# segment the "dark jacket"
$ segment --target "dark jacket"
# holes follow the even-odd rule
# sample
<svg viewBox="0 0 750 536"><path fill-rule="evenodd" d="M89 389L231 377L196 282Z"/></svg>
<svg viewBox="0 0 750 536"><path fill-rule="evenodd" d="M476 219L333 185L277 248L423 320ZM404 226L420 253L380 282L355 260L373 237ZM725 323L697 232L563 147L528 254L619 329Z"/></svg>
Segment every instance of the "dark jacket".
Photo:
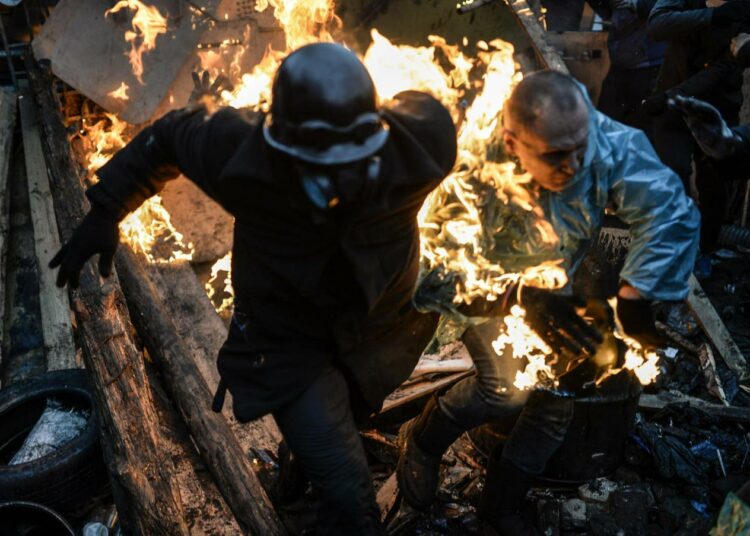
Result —
<svg viewBox="0 0 750 536"><path fill-rule="evenodd" d="M87 192L92 200L121 216L161 189L165 182L183 173L235 217L232 276L236 308L241 314L245 345L236 345L237 323L233 321L232 335L219 357L219 370L233 396L237 417L244 422L270 412L296 396L331 360L341 367L372 410L380 408L383 398L409 376L423 348L414 348L416 331L429 331L424 316L414 311L410 301L418 273L419 237L416 216L426 196L452 168L456 154L455 130L449 112L435 99L418 91L398 94L394 105L382 113L390 129L389 139L379 153L382 163L378 182L366 198L325 213L317 212L305 196L290 158L268 146L262 135L262 115L225 108L209 118L205 110L172 112L144 130L97 172L101 180Z"/></svg>
<svg viewBox="0 0 750 536"><path fill-rule="evenodd" d="M729 51L729 43L734 36L745 28L741 24L723 28L716 28L711 24L712 14L710 8L706 8L704 0L658 0L649 17L649 35L656 40L668 41L666 55L654 92L672 94L677 92L705 100L715 106L727 117L737 116L742 102L742 70Z"/></svg>
<svg viewBox="0 0 750 536"><path fill-rule="evenodd" d="M605 20L610 22L608 33L608 43L609 55L612 68L626 70L659 66L663 61L666 47L664 43L658 42L649 36L647 23L650 12L657 0L637 0L635 11L614 7L614 0L588 0L593 10Z"/></svg>

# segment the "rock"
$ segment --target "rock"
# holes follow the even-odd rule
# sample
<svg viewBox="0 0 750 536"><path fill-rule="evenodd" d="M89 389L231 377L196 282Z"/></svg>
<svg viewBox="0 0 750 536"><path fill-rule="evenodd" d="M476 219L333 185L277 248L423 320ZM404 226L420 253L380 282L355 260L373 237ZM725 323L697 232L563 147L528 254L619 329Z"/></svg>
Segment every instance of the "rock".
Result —
<svg viewBox="0 0 750 536"><path fill-rule="evenodd" d="M612 507L616 524L622 529L626 535L639 535L646 534L648 525L648 515L649 511L655 504L655 499L648 484L644 483L640 483L621 487L612 493Z"/></svg>
<svg viewBox="0 0 750 536"><path fill-rule="evenodd" d="M566 501L562 504L560 516L563 529L582 529L586 527L587 521L587 504L582 500L577 498L573 498Z"/></svg>
<svg viewBox="0 0 750 536"><path fill-rule="evenodd" d="M605 478L597 478L581 485L578 489L578 494L581 499L587 501L600 502L605 503L609 500L610 494L618 488L618 485L614 482Z"/></svg>
<svg viewBox="0 0 750 536"><path fill-rule="evenodd" d="M588 524L587 534L594 536L625 536L625 531L619 527L611 515L602 511L596 511L591 514Z"/></svg>

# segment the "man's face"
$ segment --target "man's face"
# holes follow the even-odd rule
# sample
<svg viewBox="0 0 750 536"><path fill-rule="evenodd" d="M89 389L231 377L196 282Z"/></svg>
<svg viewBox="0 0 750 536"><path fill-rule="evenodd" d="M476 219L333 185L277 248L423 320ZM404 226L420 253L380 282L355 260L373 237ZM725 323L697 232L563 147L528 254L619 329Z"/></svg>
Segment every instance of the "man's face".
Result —
<svg viewBox="0 0 750 536"><path fill-rule="evenodd" d="M551 103L546 110L542 110L536 125L531 128L515 124L508 113L503 134L503 138L507 151L518 158L522 166L538 184L547 189L555 192L563 190L582 165L587 145L588 131L588 109L582 97L576 109L561 114Z"/></svg>

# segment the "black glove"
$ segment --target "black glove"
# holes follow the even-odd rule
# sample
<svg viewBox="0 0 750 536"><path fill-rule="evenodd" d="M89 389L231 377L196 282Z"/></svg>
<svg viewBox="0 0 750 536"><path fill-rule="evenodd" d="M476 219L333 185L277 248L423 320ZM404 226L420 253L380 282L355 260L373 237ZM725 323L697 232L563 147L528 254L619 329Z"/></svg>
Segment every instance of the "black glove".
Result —
<svg viewBox="0 0 750 536"><path fill-rule="evenodd" d="M741 138L731 130L723 119L719 111L708 103L691 97L676 96L669 100L669 107L682 114L684 119L701 149L708 156L718 160L722 160L731 156L742 143Z"/></svg>
<svg viewBox="0 0 750 536"><path fill-rule="evenodd" d="M626 299L619 297L617 300L617 316L621 324L625 334L639 342L643 348L649 349L665 345L665 340L656 328L650 300L640 299Z"/></svg>
<svg viewBox="0 0 750 536"><path fill-rule="evenodd" d="M667 94L663 92L649 96L642 102L642 106L645 112L651 116L657 116L663 114L667 110L668 98Z"/></svg>
<svg viewBox="0 0 750 536"><path fill-rule="evenodd" d="M750 21L750 3L746 0L730 0L718 7L712 8L712 16L711 23L715 26L730 26L736 23L746 22Z"/></svg>
<svg viewBox="0 0 750 536"><path fill-rule="evenodd" d="M119 235L118 220L102 207L94 204L91 209L74 232L71 238L52 259L49 264L50 268L60 267L58 273L56 283L58 287L64 287L67 282L73 289L78 287L80 273L84 263L95 254L99 254L99 273L106 278L111 273L113 257L119 242Z"/></svg>
<svg viewBox="0 0 750 536"><path fill-rule="evenodd" d="M595 353L597 344L602 342L602 335L585 321L576 311L575 306L578 305L575 299L559 295L553 291L529 287L523 287L521 293L521 304L526 310L525 318L532 329L555 351L566 349L574 353L588 352Z"/></svg>

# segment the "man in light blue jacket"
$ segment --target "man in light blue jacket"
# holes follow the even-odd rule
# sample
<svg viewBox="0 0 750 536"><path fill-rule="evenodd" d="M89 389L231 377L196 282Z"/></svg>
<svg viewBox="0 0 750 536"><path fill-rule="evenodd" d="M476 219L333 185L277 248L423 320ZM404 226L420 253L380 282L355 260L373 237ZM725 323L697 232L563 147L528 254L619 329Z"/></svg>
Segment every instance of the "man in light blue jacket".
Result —
<svg viewBox="0 0 750 536"><path fill-rule="evenodd" d="M533 178L541 206L559 238L559 255L571 277L602 225L605 207L612 207L616 215L630 226L631 246L620 276L617 312L626 333L648 348L659 343L650 304L657 300L683 300L688 294L688 279L697 254L700 217L677 175L661 163L644 133L621 124L596 111L581 85L565 74L545 70L528 76L517 86L505 106L503 137L505 148ZM429 402L422 414L404 431L405 439L397 475L405 497L413 506L425 507L434 499L442 454L461 433L485 422L520 415L504 448L491 455L479 513L489 529L501 534L530 534L534 530L518 513L534 476L542 472L548 460L561 444L572 417L573 399L545 396L535 391L521 391L512 386L520 360L481 350L482 341L497 334L497 323L490 321L469 329L463 339L471 352L478 374L454 385L446 394ZM570 317L572 309L559 294L537 289L522 289L519 302L529 311L546 320L542 323L529 323L555 350L563 346L586 348L592 341ZM501 299L497 302L507 304L514 299Z"/></svg>

